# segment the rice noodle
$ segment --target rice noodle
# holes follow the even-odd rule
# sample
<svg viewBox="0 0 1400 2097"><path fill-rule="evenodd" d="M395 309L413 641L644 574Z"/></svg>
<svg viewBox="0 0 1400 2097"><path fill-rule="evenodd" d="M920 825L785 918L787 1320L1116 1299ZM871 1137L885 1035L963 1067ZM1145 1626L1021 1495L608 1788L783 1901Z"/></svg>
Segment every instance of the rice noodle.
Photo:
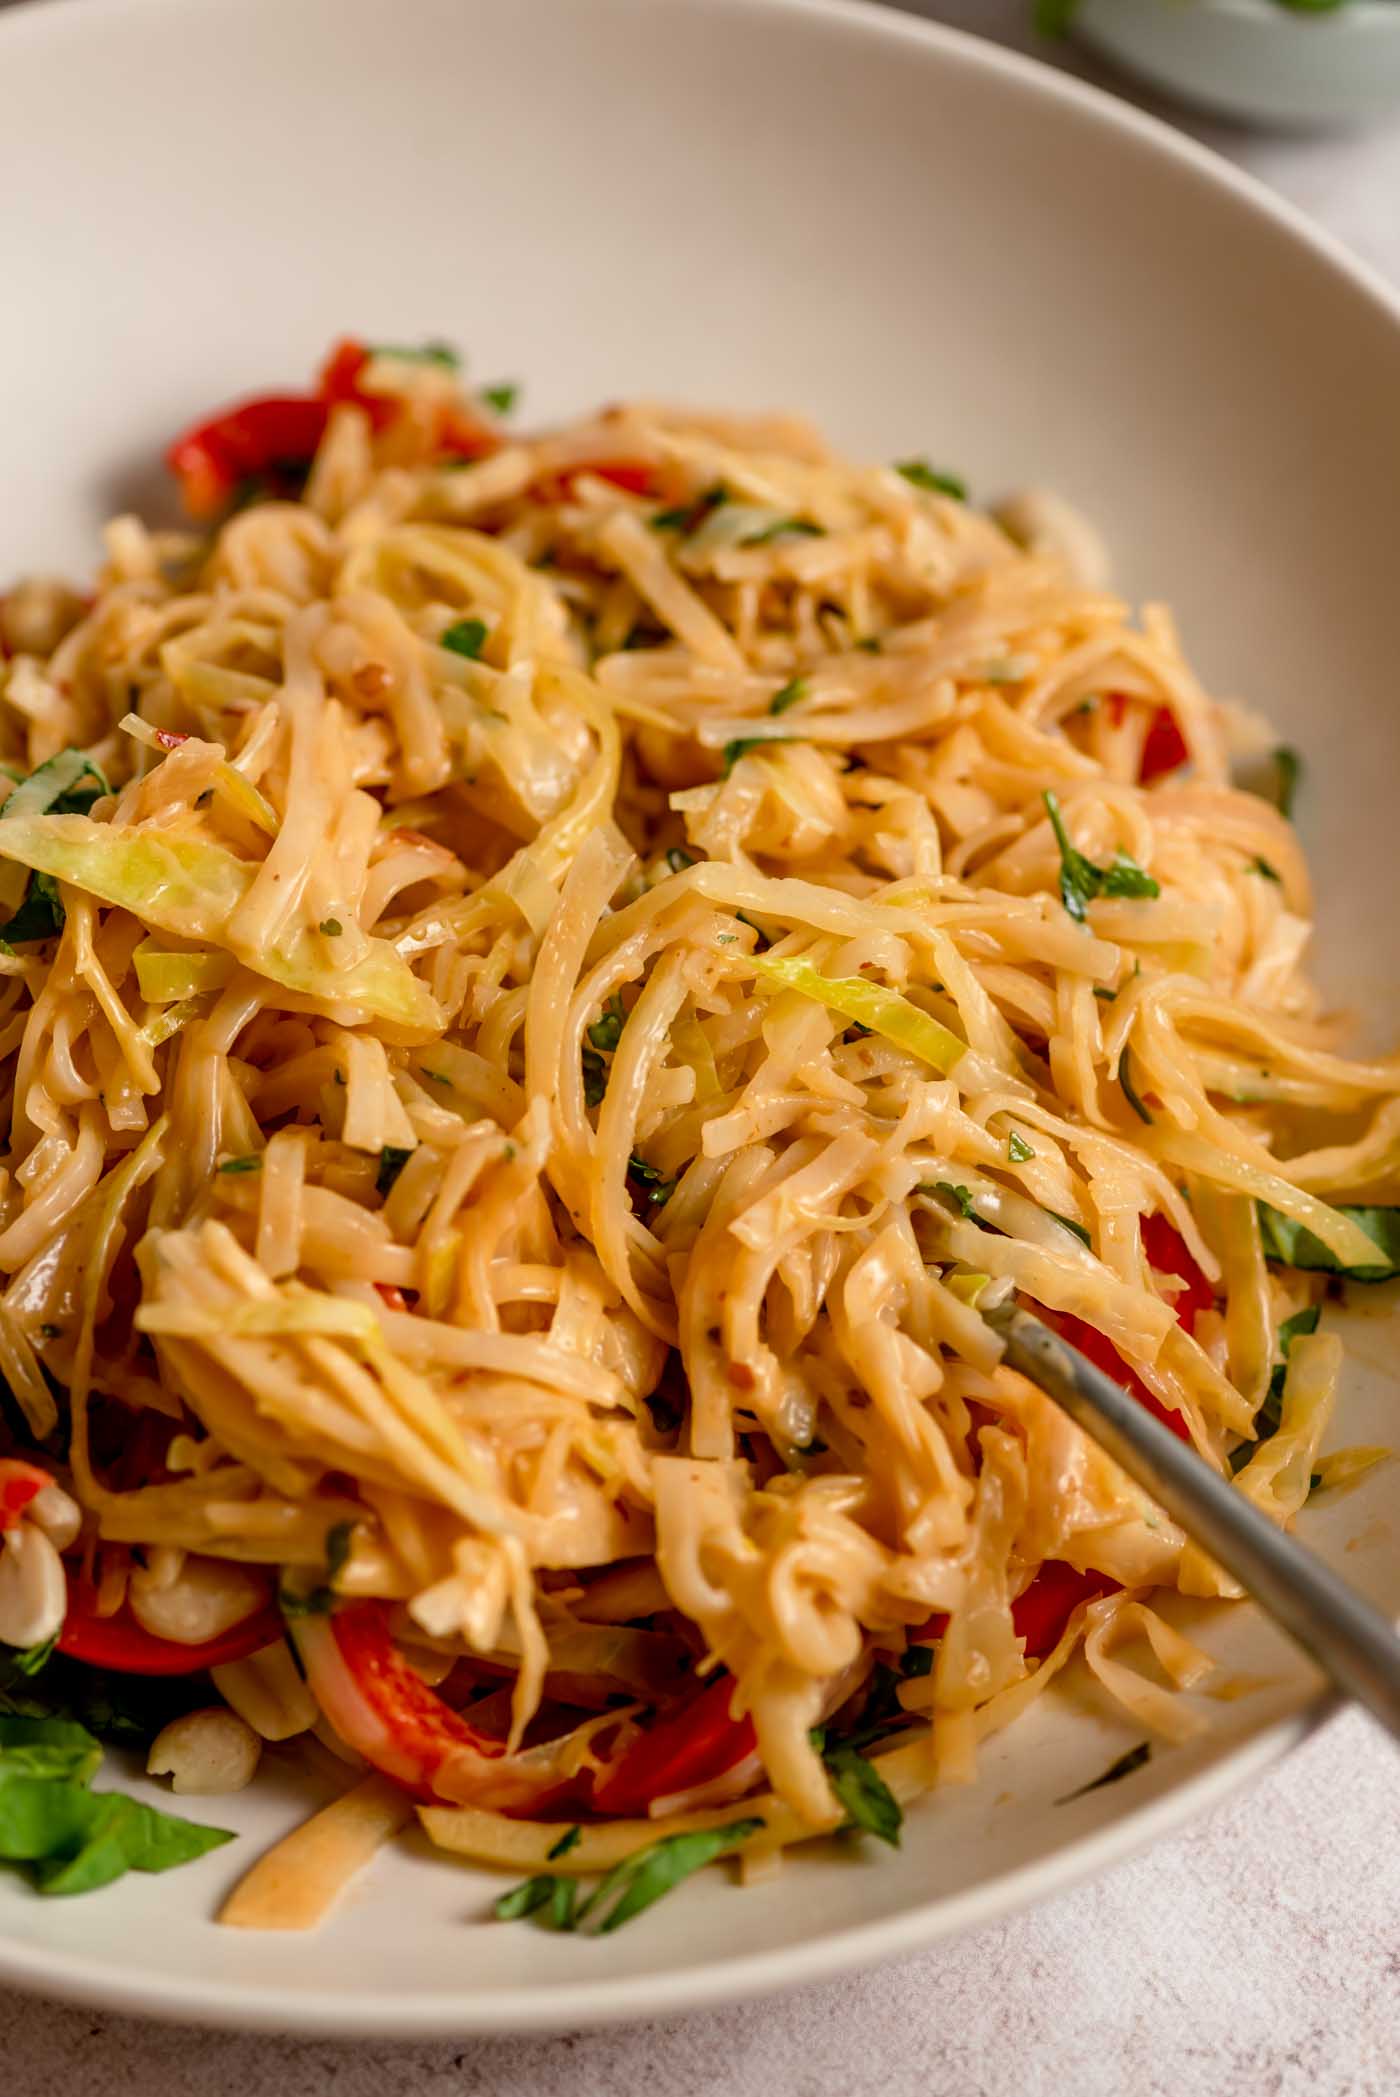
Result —
<svg viewBox="0 0 1400 2097"><path fill-rule="evenodd" d="M51 939L0 957L0 1053L11 1131L0 1179L0 1369L33 1439L72 1417L67 1478L85 1510L87 1561L120 1592L132 1551L314 1570L337 1523L354 1532L339 1592L403 1606L396 1620L510 1691L508 1760L560 1702L601 1711L621 1680L666 1704L662 1660L690 1649L728 1670L759 1747L746 1773L769 1848L831 1826L838 1811L810 1731L838 1693L940 1616L935 1666L903 1699L922 1732L889 1763L903 1793L973 1774L977 1740L1023 1713L1080 1648L1099 1683L1144 1725L1181 1738L1200 1661L1155 1609L1162 1590L1219 1591L1180 1533L1001 1358L974 1305L985 1290L1091 1326L1219 1469L1263 1424L1283 1318L1307 1297L1265 1266L1260 1200L1354 1265L1373 1248L1338 1198L1387 1199L1400 1181L1400 1058L1348 1062L1304 968L1311 892L1291 824L1227 779L1223 714L1196 683L1165 612L1144 619L1067 573L1044 529L1028 551L962 501L831 455L809 431L633 407L448 468L430 434L455 392L440 370L409 376L389 353L365 384L402 396L397 420L337 406L301 501L260 501L196 543L115 527L95 598L14 593L0 663L0 757L17 776L78 741L112 792L0 811L0 859L11 909L34 872L63 909ZM1238 1488L1281 1523L1302 1507L1338 1388L1340 1346L1325 1333L1296 1340L1273 1433L1242 1465ZM334 1851L338 1875L404 1817L377 1777L339 1804L290 1856ZM1046 1563L1122 1585L1072 1612L1034 1665L1014 1614ZM467 1807L424 1815L435 1838L478 1858L537 1862L547 1839ZM1190 1337L1142 1230L1154 1214L1179 1235L1215 1304ZM226 1919L300 1926L324 1908L272 1865L233 1901ZM111 1467L110 1408L175 1431L151 1476ZM1046 790L1079 855L1137 873L1069 909ZM1184 762L1141 784L1144 752L1165 721ZM1173 1688L1135 1672L1116 1648L1144 1634ZM603 1763L609 1728L591 1721L568 1752ZM615 1859L617 1841L592 1834L567 1868Z"/></svg>

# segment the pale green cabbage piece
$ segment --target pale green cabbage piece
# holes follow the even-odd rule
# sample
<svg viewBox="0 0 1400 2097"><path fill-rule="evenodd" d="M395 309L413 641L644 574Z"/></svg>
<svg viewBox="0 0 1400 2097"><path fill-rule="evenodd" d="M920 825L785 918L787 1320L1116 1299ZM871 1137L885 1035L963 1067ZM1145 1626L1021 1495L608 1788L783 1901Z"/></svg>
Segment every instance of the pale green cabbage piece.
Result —
<svg viewBox="0 0 1400 2097"><path fill-rule="evenodd" d="M761 954L750 957L749 964L761 979L777 987L794 989L915 1054L945 1075L968 1050L965 1042L898 992L860 978L833 978L824 975L805 957L777 957Z"/></svg>
<svg viewBox="0 0 1400 2097"><path fill-rule="evenodd" d="M312 932L295 928L268 949L252 950L227 939L228 920L252 884L257 868L217 845L148 828L120 828L78 815L17 815L0 822L0 854L131 912L148 925L172 935L225 948L249 969L319 1004L392 1024L418 1041L441 1033L444 1021L432 996L389 942L373 940L359 962L340 972L326 966Z"/></svg>

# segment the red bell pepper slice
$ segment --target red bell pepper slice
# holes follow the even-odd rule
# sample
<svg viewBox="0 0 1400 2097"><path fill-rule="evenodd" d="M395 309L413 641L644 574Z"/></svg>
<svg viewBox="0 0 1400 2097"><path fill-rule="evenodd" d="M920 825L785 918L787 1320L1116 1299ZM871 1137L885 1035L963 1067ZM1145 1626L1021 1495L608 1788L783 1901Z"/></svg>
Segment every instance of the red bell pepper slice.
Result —
<svg viewBox="0 0 1400 2097"><path fill-rule="evenodd" d="M310 465L324 433L329 411L324 399L292 395L259 397L234 406L183 433L168 449L165 461L179 483L185 508L198 519L216 515L234 496L242 482L264 474L283 480Z"/></svg>
<svg viewBox="0 0 1400 2097"><path fill-rule="evenodd" d="M51 1482L50 1473L21 1459L0 1459L0 1533L17 1527L25 1511L41 1490Z"/></svg>
<svg viewBox="0 0 1400 2097"><path fill-rule="evenodd" d="M751 1717L733 1718L729 1712L734 1683L732 1677L723 1673L678 1711L646 1728L627 1750L615 1768L599 1784L592 1803L600 1813L631 1814L644 1812L651 1802L710 1783L741 1764L757 1751L757 1737Z"/></svg>
<svg viewBox="0 0 1400 2097"><path fill-rule="evenodd" d="M1188 760L1189 752L1175 717L1170 708L1163 706L1157 709L1149 725L1143 746L1139 772L1140 782L1145 785L1176 770Z"/></svg>
<svg viewBox="0 0 1400 2097"><path fill-rule="evenodd" d="M1142 1219L1141 1230L1143 1245L1151 1266L1160 1272L1176 1276L1185 1285L1176 1298L1174 1307L1178 1321L1189 1335L1193 1333L1199 1312L1214 1308L1215 1297L1212 1285L1189 1251L1183 1238L1163 1216L1155 1213Z"/></svg>
<svg viewBox="0 0 1400 2097"><path fill-rule="evenodd" d="M100 1618L91 1610L91 1591L70 1585L68 1612L58 1638L58 1651L76 1660L113 1671L148 1676L179 1676L233 1663L281 1639L284 1628L276 1604L268 1602L239 1623L210 1639L193 1645L170 1640L145 1630L126 1606L110 1616Z"/></svg>

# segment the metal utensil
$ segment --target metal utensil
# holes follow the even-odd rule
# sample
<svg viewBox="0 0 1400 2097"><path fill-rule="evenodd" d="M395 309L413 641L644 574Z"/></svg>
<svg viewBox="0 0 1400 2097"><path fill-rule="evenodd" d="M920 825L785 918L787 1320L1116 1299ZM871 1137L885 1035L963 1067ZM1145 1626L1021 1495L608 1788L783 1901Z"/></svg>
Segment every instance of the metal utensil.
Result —
<svg viewBox="0 0 1400 2097"><path fill-rule="evenodd" d="M1006 1343L1006 1362L1044 1390L1202 1547L1240 1582L1338 1687L1365 1707L1400 1740L1400 1639L1381 1614L1302 1544L1281 1530L1157 1420L1137 1400L1044 1323L1020 1308L1009 1307L988 1314L988 1321Z"/></svg>

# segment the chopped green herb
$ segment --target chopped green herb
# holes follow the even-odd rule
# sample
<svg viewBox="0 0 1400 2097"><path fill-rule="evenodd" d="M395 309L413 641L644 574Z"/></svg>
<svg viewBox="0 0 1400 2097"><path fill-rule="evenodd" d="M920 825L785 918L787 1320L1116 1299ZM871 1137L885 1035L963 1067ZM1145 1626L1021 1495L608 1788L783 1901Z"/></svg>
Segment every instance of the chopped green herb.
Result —
<svg viewBox="0 0 1400 2097"><path fill-rule="evenodd" d="M581 1838L582 1830L580 1825L575 1824L567 1829L559 1839L547 1852L547 1861L555 1861L569 1853L577 1844Z"/></svg>
<svg viewBox="0 0 1400 2097"><path fill-rule="evenodd" d="M1264 1255L1294 1269L1335 1273L1360 1283L1379 1283L1400 1276L1400 1207L1335 1205L1337 1213L1351 1219L1378 1247L1377 1263L1344 1268L1328 1248L1305 1227L1266 1204L1258 1204Z"/></svg>
<svg viewBox="0 0 1400 2097"><path fill-rule="evenodd" d="M727 742L722 748L722 776L727 778L739 760L753 751L761 751L794 739L789 737L740 737Z"/></svg>
<svg viewBox="0 0 1400 2097"><path fill-rule="evenodd" d="M330 1614L338 1598L335 1583L350 1555L355 1525L351 1520L333 1525L328 1531L325 1540L325 1570L323 1580L310 1591L300 1592L283 1584L278 1591L278 1602L284 1617L290 1619Z"/></svg>
<svg viewBox="0 0 1400 2097"><path fill-rule="evenodd" d="M436 340L420 346L386 345L371 345L369 353L372 357L391 359L404 362L430 363L449 370L457 370L461 363L460 354L450 345Z"/></svg>
<svg viewBox="0 0 1400 2097"><path fill-rule="evenodd" d="M976 1220L972 1195L965 1185L941 1181L933 1182L934 1190L947 1197L958 1209L964 1218Z"/></svg>
<svg viewBox="0 0 1400 2097"><path fill-rule="evenodd" d="M1007 1153L1010 1162L1019 1163L1027 1162L1036 1155L1034 1148L1014 1129L1008 1134Z"/></svg>
<svg viewBox="0 0 1400 2097"><path fill-rule="evenodd" d="M1290 746L1282 745L1274 750L1274 761L1278 777L1277 800L1279 809L1286 819L1292 821L1297 791L1302 780L1303 762L1298 750Z"/></svg>
<svg viewBox="0 0 1400 2097"><path fill-rule="evenodd" d="M1117 990L1095 985L1093 992L1094 997L1102 1002L1109 1003L1116 1001L1118 994Z"/></svg>
<svg viewBox="0 0 1400 2097"><path fill-rule="evenodd" d="M1257 855L1250 861L1248 870L1276 884L1281 884L1282 877L1274 867L1265 859Z"/></svg>
<svg viewBox="0 0 1400 2097"><path fill-rule="evenodd" d="M620 994L615 994L607 1002L599 1019L587 1028L587 1037L594 1049L604 1053L614 1052L618 1046L622 1030L628 1015Z"/></svg>
<svg viewBox="0 0 1400 2097"><path fill-rule="evenodd" d="M940 494L961 502L968 500L968 487L960 477L935 469L925 458L912 458L896 464L896 471L912 485L924 491Z"/></svg>
<svg viewBox="0 0 1400 2097"><path fill-rule="evenodd" d="M1086 1247L1092 1249L1092 1237L1090 1232L1080 1223L1060 1213L1048 1209L1044 1212L1049 1215L1077 1238Z"/></svg>
<svg viewBox="0 0 1400 2097"><path fill-rule="evenodd" d="M628 1175L644 1189L648 1206L659 1207L666 1203L674 1191L677 1181L674 1176L669 1177L634 1151L628 1159Z"/></svg>
<svg viewBox="0 0 1400 2097"><path fill-rule="evenodd" d="M318 929L323 936L333 938L342 936L343 927L340 921L333 917L328 917L320 922Z"/></svg>
<svg viewBox="0 0 1400 2097"><path fill-rule="evenodd" d="M488 637L488 628L481 619L473 617L458 621L448 626L439 638L439 646L468 659L478 659Z"/></svg>
<svg viewBox="0 0 1400 2097"><path fill-rule="evenodd" d="M485 405L495 413L503 416L509 414L517 403L521 389L518 382L499 382L482 388L480 396Z"/></svg>
<svg viewBox="0 0 1400 2097"><path fill-rule="evenodd" d="M597 1107L602 1101L607 1087L607 1067L599 1054L586 1046L582 1051L581 1062L584 1084L585 1103L589 1107Z"/></svg>
<svg viewBox="0 0 1400 2097"><path fill-rule="evenodd" d="M1152 1751L1150 1742L1143 1742L1123 1755L1098 1777L1056 1800L1056 1804L1068 1803L1099 1789L1117 1782L1133 1774L1150 1760Z"/></svg>
<svg viewBox="0 0 1400 2097"><path fill-rule="evenodd" d="M1146 1124L1152 1125L1153 1117L1142 1100L1134 1085L1131 1072L1130 1052L1126 1044L1120 1053L1119 1068L1119 1081L1125 1097L1135 1114Z"/></svg>
<svg viewBox="0 0 1400 2097"><path fill-rule="evenodd" d="M1101 894L1114 897L1159 897L1160 886L1132 857L1119 852L1107 869L1098 866L1074 848L1069 839L1057 796L1048 788L1042 796L1060 852L1061 866L1059 889L1064 908L1078 923L1086 923L1087 904Z"/></svg>
<svg viewBox="0 0 1400 2097"><path fill-rule="evenodd" d="M38 1644L11 1653L6 1656L10 1668L22 1676L31 1678L39 1673L45 1667L56 1651L58 1634L54 1633L50 1638Z"/></svg>
<svg viewBox="0 0 1400 2097"><path fill-rule="evenodd" d="M414 1154L410 1148L386 1145L381 1149L375 1189L382 1196L388 1196L408 1160Z"/></svg>
<svg viewBox="0 0 1400 2097"><path fill-rule="evenodd" d="M782 687L770 701L768 710L771 715L780 715L796 704L806 695L807 687L806 680L801 677L795 677Z"/></svg>
<svg viewBox="0 0 1400 2097"><path fill-rule="evenodd" d="M824 1762L834 1791L848 1815L847 1826L865 1831L894 1847L899 1847L903 1815L901 1808L878 1769L850 1746L839 1746L825 1753Z"/></svg>
<svg viewBox="0 0 1400 2097"><path fill-rule="evenodd" d="M751 547L768 544L783 537L792 536L812 537L824 535L824 527L805 519L794 517L785 517L764 525L742 536L737 542L740 546Z"/></svg>
<svg viewBox="0 0 1400 2097"><path fill-rule="evenodd" d="M253 1173L261 1170L263 1161L261 1155L245 1155L227 1159L220 1162L216 1169L219 1174L231 1175Z"/></svg>
<svg viewBox="0 0 1400 2097"><path fill-rule="evenodd" d="M432 1082L446 1088L451 1088L453 1083L452 1079L448 1074L422 1066L421 1075ZM338 1074L339 1082L343 1083L344 1079Z"/></svg>
<svg viewBox="0 0 1400 2097"><path fill-rule="evenodd" d="M493 1905L493 1913L497 1920L510 1921L528 1917L550 1902L556 1881L553 1874L539 1874L527 1879L500 1896Z"/></svg>
<svg viewBox="0 0 1400 2097"><path fill-rule="evenodd" d="M762 1819L750 1817L715 1828L688 1831L662 1838L632 1853L609 1871L583 1903L577 1905L572 1892L559 1893L557 1876L541 1873L499 1897L492 1910L498 1919L515 1920L547 1908L550 1927L604 1935L622 1926L713 1860L736 1849L764 1827Z"/></svg>

